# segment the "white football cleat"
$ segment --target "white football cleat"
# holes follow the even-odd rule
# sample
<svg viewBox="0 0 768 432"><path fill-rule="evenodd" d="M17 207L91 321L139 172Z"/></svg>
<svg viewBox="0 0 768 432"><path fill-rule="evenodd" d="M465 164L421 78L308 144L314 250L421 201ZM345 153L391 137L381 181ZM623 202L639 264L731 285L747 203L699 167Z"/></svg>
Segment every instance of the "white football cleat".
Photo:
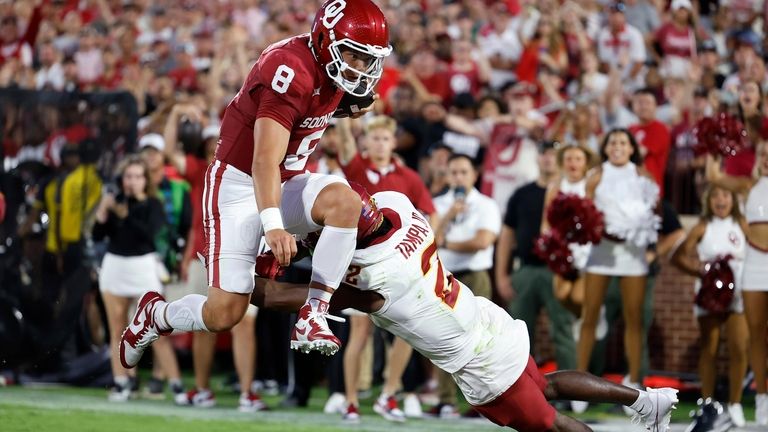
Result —
<svg viewBox="0 0 768 432"><path fill-rule="evenodd" d="M146 348L150 345L162 335L169 335L173 330L160 331L154 321L153 314L154 308L160 303L166 303L164 298L161 294L151 291L144 294L140 299L134 316L128 327L124 331L121 338L119 347L120 359L122 366L127 369L135 367L139 362Z"/></svg>
<svg viewBox="0 0 768 432"><path fill-rule="evenodd" d="M328 314L328 302L312 298L299 309L297 321L291 333L291 348L306 353L316 350L326 355L332 355L336 353L341 346L341 342L332 332L328 326L327 319L339 319Z"/></svg>

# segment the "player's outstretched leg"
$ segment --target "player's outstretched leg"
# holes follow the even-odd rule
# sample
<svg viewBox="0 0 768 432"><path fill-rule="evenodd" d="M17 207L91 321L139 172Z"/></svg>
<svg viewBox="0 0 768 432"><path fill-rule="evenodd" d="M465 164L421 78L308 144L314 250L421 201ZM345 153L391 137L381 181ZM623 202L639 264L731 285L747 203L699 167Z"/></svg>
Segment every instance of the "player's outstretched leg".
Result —
<svg viewBox="0 0 768 432"><path fill-rule="evenodd" d="M634 409L637 413L633 419L642 422L647 429L653 432L664 432L668 430L672 410L676 408L678 390L671 388L637 390L605 380L584 372L572 371L559 371L545 375L547 386L545 390L545 395L548 400L560 399L571 400L579 400L600 403L620 403Z"/></svg>

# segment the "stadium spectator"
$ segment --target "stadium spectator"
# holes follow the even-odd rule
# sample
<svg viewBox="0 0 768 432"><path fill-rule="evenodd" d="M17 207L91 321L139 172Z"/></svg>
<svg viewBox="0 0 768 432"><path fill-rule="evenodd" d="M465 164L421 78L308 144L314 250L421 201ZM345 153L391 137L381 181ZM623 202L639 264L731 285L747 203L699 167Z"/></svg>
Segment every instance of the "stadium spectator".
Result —
<svg viewBox="0 0 768 432"><path fill-rule="evenodd" d="M64 72L59 53L51 42L40 44L38 58L40 62L40 67L36 74L36 89L54 90L61 91L64 87Z"/></svg>
<svg viewBox="0 0 768 432"><path fill-rule="evenodd" d="M22 27L19 24L20 17L15 14L3 15L0 19L0 66L10 59L17 59L21 65L28 67L32 66L34 45L38 34L43 17L41 1L37 0L34 7ZM19 32L23 28L23 33Z"/></svg>
<svg viewBox="0 0 768 432"><path fill-rule="evenodd" d="M540 310L544 307L551 324L551 335L555 349L555 358L558 368L563 369L575 367L575 346L571 328L573 317L556 299L552 289L552 274L545 264L533 252L534 239L540 234L546 190L550 183L556 179L558 174L556 150L553 142L542 142L539 146L538 164L540 173L537 180L520 187L509 200L503 220L503 225L495 252L495 269L496 287L499 295L508 306L511 315L525 321L532 341L536 330L536 323ZM511 279L508 270L514 257L520 260L520 265L512 274ZM531 355L535 353L533 343L531 343Z"/></svg>
<svg viewBox="0 0 768 432"><path fill-rule="evenodd" d="M758 145L753 177L736 177L723 173L719 161L708 155L707 164L707 179L714 185L748 195L745 207L745 216L748 227L746 233L747 249L744 263L742 281L742 291L750 338L750 365L755 375L756 393L756 408L755 415L757 424L761 426L768 425L768 391L766 383L766 360L768 356L765 340L768 333L768 279L766 272L768 263L768 188L768 144L764 141Z"/></svg>
<svg viewBox="0 0 768 432"><path fill-rule="evenodd" d="M705 117L711 116L715 109L712 105L710 91L703 87L699 87L694 91L690 109L682 113L681 121L670 130L670 152L665 177L667 198L678 212L682 214L694 214L701 212L700 199L704 181L704 169L705 157L695 155L693 148L697 141L694 126Z"/></svg>
<svg viewBox="0 0 768 432"><path fill-rule="evenodd" d="M737 154L727 156L724 161L724 170L727 175L749 177L753 174L753 168L755 164L755 156L757 144L768 137L768 117L764 111L763 89L759 82L750 79L740 83L738 87L738 98L736 114L745 127L748 140L748 146Z"/></svg>
<svg viewBox="0 0 768 432"><path fill-rule="evenodd" d="M568 59L565 41L560 30L554 21L557 17L541 16L537 22L536 29L531 39L526 43L515 71L517 79L521 81L535 82L541 69L547 68L555 74L564 74Z"/></svg>
<svg viewBox="0 0 768 432"><path fill-rule="evenodd" d="M378 116L368 121L361 142L363 151L358 151L358 146L352 133L350 120L344 119L338 119L337 126L341 135L341 143L339 157L343 171L347 179L360 184L371 193L386 190L393 190L405 194L420 211L430 217L436 212L430 195L417 173L400 162L394 152L396 140L395 141L396 122L391 118L384 116Z"/></svg>
<svg viewBox="0 0 768 432"><path fill-rule="evenodd" d="M600 72L598 60L595 51L590 47L590 48L581 52L581 59L577 74L567 87L569 95L573 97L586 96L595 99L600 99L608 86L608 75Z"/></svg>
<svg viewBox="0 0 768 432"><path fill-rule="evenodd" d="M653 179L639 164L641 159L639 146L629 131L619 129L608 132L604 139L601 151L602 165L587 178L586 194L604 214L606 228L600 243L593 245L587 262L586 285L582 315L583 321L578 344L578 369L587 371L595 341L596 328L611 277L616 276L620 279L625 329L624 340L626 357L629 365L629 374L625 379L625 384L635 388L640 388L641 359L643 345L642 314L648 265L645 248L656 240L656 227L658 220L653 213L658 200L658 189ZM627 205L632 207L632 222L625 217Z"/></svg>
<svg viewBox="0 0 768 432"><path fill-rule="evenodd" d="M54 299L58 297L60 286L75 270L81 266L84 258L84 231L88 219L98 202L102 191L102 182L93 163L81 163L82 148L73 143L68 143L61 148L59 158L61 164L57 173L42 182L38 187L38 193L31 210L19 229L19 236L23 238L32 232L33 226L39 222L42 213L47 214L48 224L46 232L45 251L42 263L42 282L48 298Z"/></svg>
<svg viewBox="0 0 768 432"><path fill-rule="evenodd" d="M701 79L699 84L709 90L721 87L725 80L728 69L727 65L724 65L718 52L717 43L711 39L705 39L698 47L697 65L701 70Z"/></svg>
<svg viewBox="0 0 768 432"><path fill-rule="evenodd" d="M449 100L453 102L458 94L469 93L474 97L479 97L481 88L490 81L491 69L488 60L484 57L483 53L474 46L470 40L465 39L453 41L451 45L451 61L447 70L450 93Z"/></svg>
<svg viewBox="0 0 768 432"><path fill-rule="evenodd" d="M697 55L696 30L694 24L694 17L693 6L690 0L672 0L670 7L671 19L657 30L655 36L655 43L658 47L659 62L661 66L660 72L664 78L687 78L691 67Z"/></svg>
<svg viewBox="0 0 768 432"><path fill-rule="evenodd" d="M608 17L608 25L601 30L596 39L598 58L605 68L617 68L620 72L622 83L630 88L636 88L642 85L643 81L642 69L646 58L646 49L643 37L639 30L627 22L625 17L626 5L620 1L609 6Z"/></svg>
<svg viewBox="0 0 768 432"><path fill-rule="evenodd" d="M449 271L461 282L470 288L475 295L489 299L492 295L492 283L488 272L493 267L494 245L501 229L501 215L498 207L492 199L481 194L474 186L478 177L478 172L471 159L467 155L457 154L448 159L448 167L451 189L444 194L435 198L435 205L438 217L434 227L438 252L445 267ZM441 417L449 417L458 415L455 385L449 375L441 370L437 372L439 402L434 413Z"/></svg>
<svg viewBox="0 0 768 432"><path fill-rule="evenodd" d="M638 155L643 161L643 166L653 177L661 190L663 196L664 177L670 148L670 138L668 126L656 119L657 102L654 93L647 88L638 90L634 94L632 100L632 110L640 122L629 127L630 131L639 145L640 154Z"/></svg>
<svg viewBox="0 0 768 432"><path fill-rule="evenodd" d="M599 151L600 140L599 121L597 117L597 106L593 103L581 103L579 104L569 105L561 111L549 130L552 139L558 142L567 143L578 145L591 152L597 154Z"/></svg>
<svg viewBox="0 0 768 432"><path fill-rule="evenodd" d="M534 84L522 82L507 88L504 95L509 107L509 116L504 116L495 121L489 136L482 169L483 173L481 192L494 198L501 209L505 210L509 199L518 188L540 176L538 170L536 137L540 135L547 122L547 118L535 109L534 98L538 91Z"/></svg>
<svg viewBox="0 0 768 432"><path fill-rule="evenodd" d="M747 228L746 222L741 214L736 193L717 186L710 186L705 191L703 198L703 211L700 221L691 229L682 245L678 248L673 257L673 263L684 272L696 278L695 292L699 293L702 284L701 280L706 271L706 264L727 255L733 257L728 261L734 276L734 295L727 313L719 314L705 309L698 305L694 305L694 314L699 323L702 347L699 358L699 375L702 382L701 397L709 403L714 399L717 377L716 360L722 325L726 325L726 336L729 355L729 394L727 411L735 427L744 427L745 419L741 404L742 394L742 384L747 368L749 332L744 314L744 306L741 293L743 261L746 250L745 232ZM719 410L715 407L702 407L702 413L695 422L700 428L710 421L709 415Z"/></svg>
<svg viewBox="0 0 768 432"><path fill-rule="evenodd" d="M447 192L450 188L450 184L448 166L448 162L453 154L452 149L443 143L439 143L431 147L426 170L427 171L425 183L429 189L430 193L433 198L441 195Z"/></svg>
<svg viewBox="0 0 768 432"><path fill-rule="evenodd" d="M108 396L110 401L123 402L131 398L136 378L135 372L127 370L121 365L118 352L121 333L128 323L128 312L135 299L148 290L162 291L162 284L158 275L154 241L165 217L161 203L155 196L156 192L150 178L149 169L140 157L132 156L123 160L117 171L118 179L117 191L104 193L96 212L96 223L93 234L95 240L109 238L109 245L101 267L99 278L100 289L107 313L110 336L110 356L114 381L114 385ZM167 373L174 393L182 393L183 389L174 353L169 339L164 339L155 344L155 350Z"/></svg>
<svg viewBox="0 0 768 432"><path fill-rule="evenodd" d="M651 42L655 31L661 26L661 21L659 17L659 13L657 7L652 1L646 0L624 0L625 10L626 22L639 30L642 35L645 35L646 43Z"/></svg>
<svg viewBox="0 0 768 432"><path fill-rule="evenodd" d="M499 89L506 83L515 78L514 70L523 52L523 44L516 29L507 4L503 2L493 2L493 6L489 12L489 21L479 32L478 43L491 66L490 86L494 89Z"/></svg>

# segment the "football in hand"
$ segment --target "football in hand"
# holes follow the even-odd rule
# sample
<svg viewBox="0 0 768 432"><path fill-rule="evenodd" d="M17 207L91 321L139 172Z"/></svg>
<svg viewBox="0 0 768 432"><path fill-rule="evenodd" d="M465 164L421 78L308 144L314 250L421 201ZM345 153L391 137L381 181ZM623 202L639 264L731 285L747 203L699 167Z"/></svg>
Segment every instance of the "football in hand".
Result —
<svg viewBox="0 0 768 432"><path fill-rule="evenodd" d="M373 92L368 95L361 97L355 96L349 93L345 93L340 102L333 116L336 118L344 118L349 117L360 112L371 105L374 101L374 94Z"/></svg>

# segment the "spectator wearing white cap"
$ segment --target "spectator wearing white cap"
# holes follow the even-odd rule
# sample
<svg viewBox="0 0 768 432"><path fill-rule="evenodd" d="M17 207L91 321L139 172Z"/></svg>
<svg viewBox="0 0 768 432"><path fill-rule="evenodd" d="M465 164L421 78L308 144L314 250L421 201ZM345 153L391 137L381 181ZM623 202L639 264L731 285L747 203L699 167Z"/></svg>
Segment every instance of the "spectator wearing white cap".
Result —
<svg viewBox="0 0 768 432"><path fill-rule="evenodd" d="M697 47L693 7L690 0L673 0L670 7L671 19L661 27L655 35L655 41L658 45L662 77L689 78L692 63L697 55Z"/></svg>

